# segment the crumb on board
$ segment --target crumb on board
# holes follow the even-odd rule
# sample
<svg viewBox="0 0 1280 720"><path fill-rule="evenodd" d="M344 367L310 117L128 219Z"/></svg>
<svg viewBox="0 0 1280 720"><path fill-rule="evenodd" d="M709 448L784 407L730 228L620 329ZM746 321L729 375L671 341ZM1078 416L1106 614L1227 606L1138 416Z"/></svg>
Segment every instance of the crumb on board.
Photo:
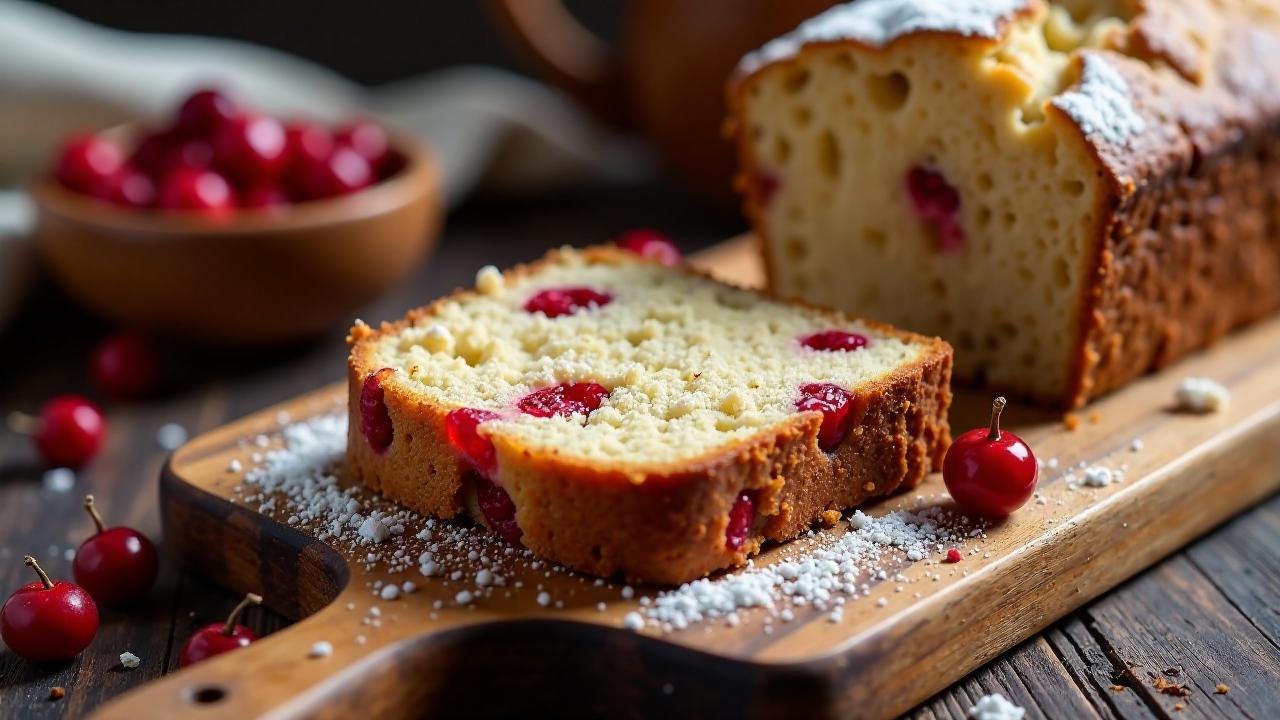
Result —
<svg viewBox="0 0 1280 720"><path fill-rule="evenodd" d="M1223 695L1228 693L1230 691L1230 687L1223 683L1218 683L1215 687L1215 694Z"/></svg>
<svg viewBox="0 0 1280 720"><path fill-rule="evenodd" d="M1119 684L1112 684L1110 689L1114 692L1123 692L1126 688L1126 686Z"/></svg>
<svg viewBox="0 0 1280 720"><path fill-rule="evenodd" d="M841 519L841 514L838 510L829 509L822 512L820 517L823 524L829 527L833 526Z"/></svg>
<svg viewBox="0 0 1280 720"><path fill-rule="evenodd" d="M1153 685L1155 689L1164 694L1179 697L1187 697L1191 695L1191 691L1187 688L1185 684L1171 683L1162 676L1157 676Z"/></svg>
<svg viewBox="0 0 1280 720"><path fill-rule="evenodd" d="M1099 410L1094 410L1089 413L1088 418L1090 423L1094 425L1100 424L1103 418L1102 414Z"/></svg>
<svg viewBox="0 0 1280 720"><path fill-rule="evenodd" d="M1069 412L1063 415L1062 421L1065 429L1070 432L1073 432L1078 429L1081 423L1080 418L1078 414Z"/></svg>
<svg viewBox="0 0 1280 720"><path fill-rule="evenodd" d="M49 700L56 700L60 699L64 697L66 693L64 688L60 686L55 686L50 689L49 696Z"/></svg>
<svg viewBox="0 0 1280 720"><path fill-rule="evenodd" d="M1180 712L1185 709L1185 703L1180 702L1173 705L1173 710Z"/></svg>

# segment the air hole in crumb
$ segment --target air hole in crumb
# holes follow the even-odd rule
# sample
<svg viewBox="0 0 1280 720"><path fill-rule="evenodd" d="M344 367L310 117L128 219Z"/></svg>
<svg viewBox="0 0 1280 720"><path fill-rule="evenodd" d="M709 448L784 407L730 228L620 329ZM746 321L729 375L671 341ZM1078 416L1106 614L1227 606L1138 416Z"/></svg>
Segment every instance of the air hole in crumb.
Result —
<svg viewBox="0 0 1280 720"><path fill-rule="evenodd" d="M812 120L812 112L807 106L799 105L792 108L793 120L797 126L803 128L808 127Z"/></svg>
<svg viewBox="0 0 1280 720"><path fill-rule="evenodd" d="M1016 215L1010 211L1005 211L1002 215L1002 224L1005 230L1011 230L1016 222Z"/></svg>
<svg viewBox="0 0 1280 720"><path fill-rule="evenodd" d="M789 140L784 137L780 136L774 139L774 147L773 152L775 162L780 165L786 164L791 156L791 146Z"/></svg>
<svg viewBox="0 0 1280 720"><path fill-rule="evenodd" d="M811 76L808 70L798 70L788 75L784 84L785 91L790 94L795 94L800 92L806 87L810 80Z"/></svg>
<svg viewBox="0 0 1280 720"><path fill-rule="evenodd" d="M992 209L986 206L982 206L978 208L977 223L980 230L989 227L992 216Z"/></svg>
<svg viewBox="0 0 1280 720"><path fill-rule="evenodd" d="M991 175L985 171L978 174L977 179L977 184L980 190L985 191L991 190L993 186L993 180Z"/></svg>
<svg viewBox="0 0 1280 720"><path fill-rule="evenodd" d="M887 246L887 235L881 230L874 228L866 228L863 232L863 237L865 242L877 250L882 252Z"/></svg>
<svg viewBox="0 0 1280 720"><path fill-rule="evenodd" d="M907 101L910 91L910 83L907 77L901 72L893 72L886 75L868 75L867 80L869 95L876 106L884 110L891 111L900 109Z"/></svg>
<svg viewBox="0 0 1280 720"><path fill-rule="evenodd" d="M808 256L808 247L803 238L793 235L786 237L784 244L784 251L788 259L792 261L800 261L804 259Z"/></svg>
<svg viewBox="0 0 1280 720"><path fill-rule="evenodd" d="M1084 194L1085 188L1085 184L1078 180L1067 180L1062 183L1062 188L1065 193L1071 196L1078 197Z"/></svg>
<svg viewBox="0 0 1280 720"><path fill-rule="evenodd" d="M830 130L826 130L820 135L819 157L821 170L827 178L834 180L839 177L841 160L840 149L834 134Z"/></svg>
<svg viewBox="0 0 1280 720"><path fill-rule="evenodd" d="M838 67L851 72L856 72L857 68L856 61L851 52L840 52L833 56L832 63Z"/></svg>
<svg viewBox="0 0 1280 720"><path fill-rule="evenodd" d="M1070 284L1070 266L1067 260L1063 256L1058 256L1054 261L1054 280L1059 289L1066 289Z"/></svg>
<svg viewBox="0 0 1280 720"><path fill-rule="evenodd" d="M940 278L934 278L929 283L929 289L932 294L941 299L945 297L947 288L945 282Z"/></svg>

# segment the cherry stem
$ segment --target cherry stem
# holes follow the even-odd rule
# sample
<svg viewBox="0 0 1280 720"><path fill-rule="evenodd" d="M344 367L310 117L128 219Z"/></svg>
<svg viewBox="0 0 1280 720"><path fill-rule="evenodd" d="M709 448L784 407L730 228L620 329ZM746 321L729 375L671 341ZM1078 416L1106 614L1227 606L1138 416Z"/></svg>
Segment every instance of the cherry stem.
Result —
<svg viewBox="0 0 1280 720"><path fill-rule="evenodd" d="M29 436L35 435L39 432L40 422L38 418L18 411L12 411L7 417L7 425L10 430L16 433Z"/></svg>
<svg viewBox="0 0 1280 720"><path fill-rule="evenodd" d="M52 589L55 585L44 570L40 566L33 556L27 555L24 559L25 564L33 569L38 574L45 590Z"/></svg>
<svg viewBox="0 0 1280 720"><path fill-rule="evenodd" d="M252 593L248 593L245 597L232 611L223 630L223 634L227 636L233 635L235 627L242 613L251 605L260 605L264 599L260 595Z"/></svg>
<svg viewBox="0 0 1280 720"><path fill-rule="evenodd" d="M83 506L90 516L95 524L98 533L102 533L105 529L104 523L95 505L93 494L89 494L84 497Z"/></svg>
<svg viewBox="0 0 1280 720"><path fill-rule="evenodd" d="M996 398L993 403L990 424L990 431L988 435L988 440L992 442L1001 440L1000 419L1002 411L1007 403L1007 399L1001 396Z"/></svg>

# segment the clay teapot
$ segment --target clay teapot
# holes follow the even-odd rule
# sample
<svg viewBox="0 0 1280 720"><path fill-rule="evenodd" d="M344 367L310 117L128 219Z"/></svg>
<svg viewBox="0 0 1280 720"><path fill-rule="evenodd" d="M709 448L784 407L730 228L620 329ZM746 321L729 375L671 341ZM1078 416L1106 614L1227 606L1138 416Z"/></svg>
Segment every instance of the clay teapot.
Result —
<svg viewBox="0 0 1280 720"><path fill-rule="evenodd" d="M735 164L731 145L720 133L725 115L724 85L743 55L834 4L831 0L631 0L624 9L622 35L615 49L578 22L559 0L490 0L494 13L548 81L564 90L604 120L619 128L639 130L655 147L678 179L703 197L726 208L736 203L730 184Z"/></svg>

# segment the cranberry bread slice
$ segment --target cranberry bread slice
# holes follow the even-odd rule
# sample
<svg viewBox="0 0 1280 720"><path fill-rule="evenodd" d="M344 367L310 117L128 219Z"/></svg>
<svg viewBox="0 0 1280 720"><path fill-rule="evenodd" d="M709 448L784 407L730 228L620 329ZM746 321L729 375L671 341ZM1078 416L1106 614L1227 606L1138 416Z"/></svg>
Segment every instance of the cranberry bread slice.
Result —
<svg viewBox="0 0 1280 720"><path fill-rule="evenodd" d="M957 376L975 378L1058 405L1080 405L1280 307L1280 5L1265 1L1145 0L862 0L830 10L745 58L729 92L748 212L764 245L772 290L944 337L955 345Z"/></svg>
<svg viewBox="0 0 1280 720"><path fill-rule="evenodd" d="M502 273L489 266L478 274L476 289L457 292L377 330L360 323L351 332L349 466L365 485L424 514L447 518L464 514L542 557L588 573L662 583L680 583L743 562L767 541L792 539L819 519L835 520L836 511L917 483L940 462L949 440L947 420L951 350L942 342L830 312L780 302L614 248L555 251L539 262Z"/></svg>

